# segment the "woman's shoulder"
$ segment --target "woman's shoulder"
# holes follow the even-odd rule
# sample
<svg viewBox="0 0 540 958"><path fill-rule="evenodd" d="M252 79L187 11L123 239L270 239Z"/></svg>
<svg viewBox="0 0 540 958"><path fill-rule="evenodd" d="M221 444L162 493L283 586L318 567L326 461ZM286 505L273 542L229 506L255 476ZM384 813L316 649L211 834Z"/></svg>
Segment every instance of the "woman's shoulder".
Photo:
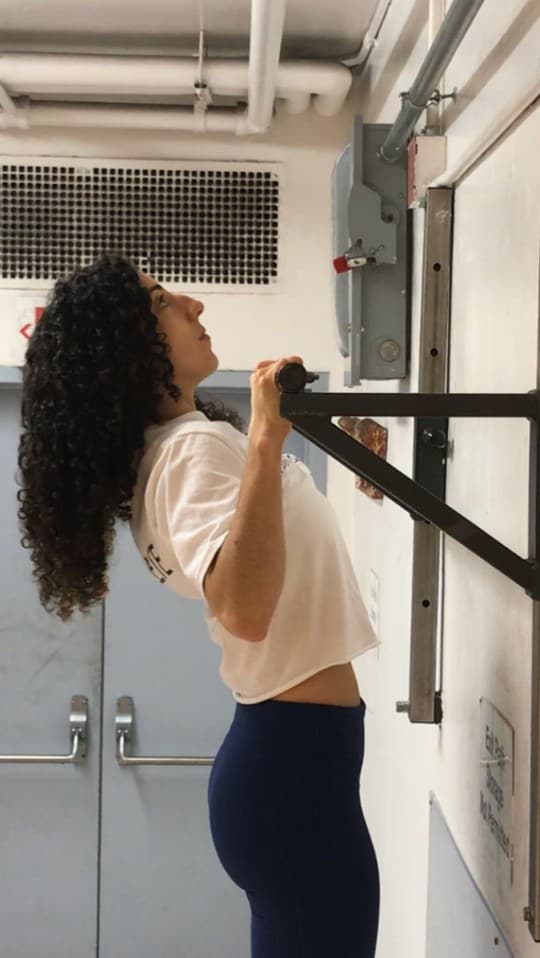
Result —
<svg viewBox="0 0 540 958"><path fill-rule="evenodd" d="M162 476L170 474L171 470L216 469L235 476L242 474L247 452L248 437L226 421L209 420L204 414L196 417L189 414L167 423L150 427L145 433L145 446L138 466L135 496L153 497Z"/></svg>
<svg viewBox="0 0 540 958"><path fill-rule="evenodd" d="M247 451L248 437L226 421L210 420L202 413L191 413L156 427L150 427L145 434L145 448L144 457L151 468L170 460L171 456L175 459L184 455L204 455L205 452L218 454L220 449L224 452L232 452L243 458Z"/></svg>
<svg viewBox="0 0 540 958"><path fill-rule="evenodd" d="M241 442L248 439L246 434L242 433L228 422L223 420L211 420L201 411L194 411L165 422L148 427L145 432L145 446L156 443L162 444L172 442L179 438L189 435L204 435L220 437L230 441L237 439Z"/></svg>

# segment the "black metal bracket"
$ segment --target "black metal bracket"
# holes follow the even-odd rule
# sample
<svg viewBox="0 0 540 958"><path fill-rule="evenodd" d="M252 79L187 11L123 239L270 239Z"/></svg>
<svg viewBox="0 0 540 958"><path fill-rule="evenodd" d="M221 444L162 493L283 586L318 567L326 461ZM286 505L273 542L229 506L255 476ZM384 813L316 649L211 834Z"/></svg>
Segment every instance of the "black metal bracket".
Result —
<svg viewBox="0 0 540 958"><path fill-rule="evenodd" d="M402 394L377 393L367 394L315 393L307 392L296 382L291 387L282 371L282 379L275 379L281 390L280 415L291 422L294 429L352 471L366 479L396 503L409 511L415 520L420 518L438 528L522 587L528 596L540 600L540 572L536 536L530 538L532 556L524 559L444 502L439 473L436 484L420 472L421 482L413 480L369 450L331 422L331 416L409 416L417 418L417 444L419 434L439 452L446 447L446 422L449 417L476 418L527 418L530 422L530 451L529 506L530 524L536 525L535 518L540 508L538 425L540 414L540 389L521 394L436 394L432 393ZM304 384L316 377L302 368Z"/></svg>
<svg viewBox="0 0 540 958"><path fill-rule="evenodd" d="M414 476L416 481L439 499L445 500L446 482L446 469L448 438L448 417L418 417L416 421L414 457Z"/></svg>

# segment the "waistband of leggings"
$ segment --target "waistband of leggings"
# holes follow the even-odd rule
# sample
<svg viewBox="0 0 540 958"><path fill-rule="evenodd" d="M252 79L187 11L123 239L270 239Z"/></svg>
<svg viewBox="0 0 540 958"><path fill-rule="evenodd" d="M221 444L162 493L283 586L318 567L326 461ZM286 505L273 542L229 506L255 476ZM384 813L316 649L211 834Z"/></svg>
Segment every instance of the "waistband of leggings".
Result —
<svg viewBox="0 0 540 958"><path fill-rule="evenodd" d="M343 706L270 699L250 705L237 702L231 729L232 733L263 743L268 746L280 744L288 748L307 747L313 752L328 750L332 753L355 753L363 740L364 718L366 706L363 700L356 706Z"/></svg>

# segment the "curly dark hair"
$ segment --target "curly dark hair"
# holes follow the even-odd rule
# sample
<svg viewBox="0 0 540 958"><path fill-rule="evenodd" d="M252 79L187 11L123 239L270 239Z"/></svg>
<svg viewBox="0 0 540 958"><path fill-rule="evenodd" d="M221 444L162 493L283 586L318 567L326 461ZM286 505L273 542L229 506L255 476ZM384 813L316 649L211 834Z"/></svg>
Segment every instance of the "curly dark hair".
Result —
<svg viewBox="0 0 540 958"><path fill-rule="evenodd" d="M168 357L169 347L151 310L151 299L131 261L115 252L105 252L91 264L57 280L27 348L23 370L22 425L18 454L18 514L22 546L29 549L41 605L64 621L70 619L76 607L85 615L108 591L107 565L114 539L116 518L124 522L131 518L131 500L144 447L144 430L159 421L158 406L166 393L176 400L182 395L174 382L174 369ZM245 423L236 410L225 407L222 402L205 402L195 393L195 404L210 420L224 420L245 433Z"/></svg>

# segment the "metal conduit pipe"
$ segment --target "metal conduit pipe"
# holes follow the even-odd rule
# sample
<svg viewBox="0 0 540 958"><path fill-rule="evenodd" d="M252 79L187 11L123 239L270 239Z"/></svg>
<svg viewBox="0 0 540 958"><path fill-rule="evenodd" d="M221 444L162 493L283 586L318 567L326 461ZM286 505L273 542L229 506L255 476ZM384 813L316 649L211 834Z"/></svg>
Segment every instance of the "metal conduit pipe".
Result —
<svg viewBox="0 0 540 958"><path fill-rule="evenodd" d="M377 44L379 35L393 1L394 0L380 0L365 33L362 45L356 55L349 59L345 59L341 61L344 65L358 73L363 70L372 51Z"/></svg>
<svg viewBox="0 0 540 958"><path fill-rule="evenodd" d="M454 0L430 48L415 80L409 91L403 95L401 111L380 149L379 156L388 163L395 162L406 145L417 121L424 110L440 79L475 17L484 0Z"/></svg>

